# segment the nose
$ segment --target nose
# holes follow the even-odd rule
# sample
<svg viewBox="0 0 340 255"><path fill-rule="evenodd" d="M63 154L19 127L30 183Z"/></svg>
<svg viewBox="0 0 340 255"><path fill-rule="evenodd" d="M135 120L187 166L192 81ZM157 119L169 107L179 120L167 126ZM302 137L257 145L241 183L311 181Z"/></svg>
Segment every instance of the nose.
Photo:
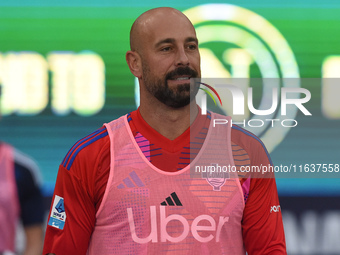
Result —
<svg viewBox="0 0 340 255"><path fill-rule="evenodd" d="M176 66L188 66L189 64L189 59L187 53L184 48L179 48L177 53L176 60Z"/></svg>

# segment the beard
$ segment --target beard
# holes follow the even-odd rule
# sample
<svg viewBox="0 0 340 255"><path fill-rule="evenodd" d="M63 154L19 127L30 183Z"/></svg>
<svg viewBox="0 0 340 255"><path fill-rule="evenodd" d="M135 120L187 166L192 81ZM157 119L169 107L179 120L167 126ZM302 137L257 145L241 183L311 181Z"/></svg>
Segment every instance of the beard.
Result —
<svg viewBox="0 0 340 255"><path fill-rule="evenodd" d="M188 80L188 83L178 85L170 88L167 81L169 80L173 80L177 77L183 75L188 75L192 78L198 78L198 73L194 70L188 67L180 67L166 74L164 78L158 78L152 75L151 71L145 62L143 65L143 72L144 82L145 86L149 93L150 93L161 102L167 106L174 108L180 108L188 105L191 101L195 99L196 94L198 93L199 87L193 84L191 86L190 80Z"/></svg>

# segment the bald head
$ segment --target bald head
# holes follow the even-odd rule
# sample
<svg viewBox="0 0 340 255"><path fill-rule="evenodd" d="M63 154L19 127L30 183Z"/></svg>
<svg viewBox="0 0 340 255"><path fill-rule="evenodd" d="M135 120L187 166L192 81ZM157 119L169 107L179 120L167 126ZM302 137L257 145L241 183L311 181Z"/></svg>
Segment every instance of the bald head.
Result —
<svg viewBox="0 0 340 255"><path fill-rule="evenodd" d="M131 28L130 35L130 49L139 53L141 53L145 43L145 39L153 35L151 35L153 31L157 31L157 28L167 30L167 22L170 22L178 24L180 29L182 23L191 26L194 31L194 28L189 19L181 12L173 8L167 7L162 7L153 9L147 11L142 14L136 19Z"/></svg>
<svg viewBox="0 0 340 255"><path fill-rule="evenodd" d="M190 95L190 78L200 77L200 57L195 29L189 19L182 13L175 9L166 7L162 7L147 11L137 18L132 27L130 33L130 44L131 50L127 51L126 56L126 60L132 74L139 79L140 91L140 106L152 109L161 105L173 108L179 108L187 106L192 101Z"/></svg>

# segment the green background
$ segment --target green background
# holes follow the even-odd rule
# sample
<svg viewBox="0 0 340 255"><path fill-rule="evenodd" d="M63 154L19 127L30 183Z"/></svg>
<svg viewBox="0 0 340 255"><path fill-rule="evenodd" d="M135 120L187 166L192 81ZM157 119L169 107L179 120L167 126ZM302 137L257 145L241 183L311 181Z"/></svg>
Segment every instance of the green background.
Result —
<svg viewBox="0 0 340 255"><path fill-rule="evenodd" d="M69 148L78 140L98 128L104 123L116 118L136 108L134 98L134 79L125 62L125 53L129 48L129 30L135 18L148 9L164 5L160 0L158 5L153 1L95 1L23 1L16 0L9 3L0 2L0 52L4 54L9 52L34 51L44 56L53 51L72 51L76 53L86 50L90 50L100 55L104 61L106 72L106 92L105 107L98 114L88 117L78 116L72 113L66 116L55 116L49 106L40 114L35 116L22 116L12 115L3 117L0 126L0 139L10 143L36 159L43 175L45 195L51 195L59 165ZM302 78L320 78L323 60L330 55L340 55L340 2L336 1L247 1L228 1L229 4L234 4L248 9L262 16L280 31L287 41L295 55ZM303 85L312 93L312 99L306 106L312 113L313 117L305 117L299 114L297 118L299 125L291 130L284 140L271 155L274 164L340 163L340 130L340 120L328 120L321 113L321 86L317 83ZM340 179L279 179L277 181L280 195L340 195ZM183 11L191 7L209 3L205 1L171 1L171 6ZM226 1L213 1L217 3L226 3Z"/></svg>

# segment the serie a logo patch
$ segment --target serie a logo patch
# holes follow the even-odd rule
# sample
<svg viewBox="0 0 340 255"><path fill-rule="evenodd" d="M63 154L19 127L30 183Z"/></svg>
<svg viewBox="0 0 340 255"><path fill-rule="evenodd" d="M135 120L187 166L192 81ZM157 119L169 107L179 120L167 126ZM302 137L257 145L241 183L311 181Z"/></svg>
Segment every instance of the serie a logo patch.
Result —
<svg viewBox="0 0 340 255"><path fill-rule="evenodd" d="M62 230L64 227L66 219L66 214L64 206L64 198L63 198L59 196L55 195L52 208L48 225Z"/></svg>

